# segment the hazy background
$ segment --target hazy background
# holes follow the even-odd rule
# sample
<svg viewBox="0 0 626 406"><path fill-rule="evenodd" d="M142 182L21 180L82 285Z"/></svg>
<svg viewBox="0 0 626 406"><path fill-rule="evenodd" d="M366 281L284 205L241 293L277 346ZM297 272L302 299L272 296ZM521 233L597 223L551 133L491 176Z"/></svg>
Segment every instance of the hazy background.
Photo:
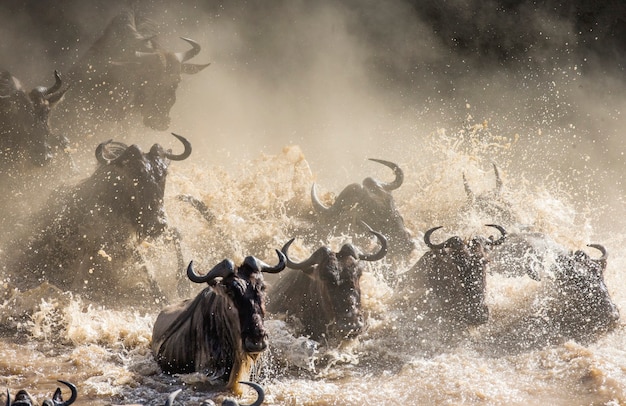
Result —
<svg viewBox="0 0 626 406"><path fill-rule="evenodd" d="M624 187L624 66L626 59L626 5L619 1L548 1L544 2L460 0L445 1L303 0L166 1L72 0L50 2L5 0L0 5L0 65L17 75L27 86L52 83L52 69L67 70L92 44L113 16L131 5L157 22L165 46L179 51L188 48L179 36L188 36L202 44L202 51L192 62L213 64L197 75L184 78L179 89L170 130L187 136L196 147L195 161L232 165L262 152L275 155L284 145L299 144L323 188L333 190L374 173L388 177L388 173L365 160L372 156L402 163L433 159L420 156L425 138L437 132L460 137L476 125L493 135L517 139L516 148L502 156L490 157L501 165L509 180L522 177L549 181L587 202L611 202L607 216L622 212ZM168 132L157 133L141 129L147 147L156 141L175 146Z"/></svg>

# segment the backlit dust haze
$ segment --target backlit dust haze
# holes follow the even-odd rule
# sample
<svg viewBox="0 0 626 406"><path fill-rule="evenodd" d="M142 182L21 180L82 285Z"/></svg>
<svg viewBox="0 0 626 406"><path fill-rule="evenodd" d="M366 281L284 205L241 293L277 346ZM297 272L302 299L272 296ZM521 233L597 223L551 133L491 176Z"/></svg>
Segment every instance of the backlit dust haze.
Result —
<svg viewBox="0 0 626 406"><path fill-rule="evenodd" d="M322 188L333 190L372 174L385 177L385 171L366 161L370 156L405 163L422 154L425 139L439 131L453 137L479 126L482 131L516 140L516 146L504 156L487 157L503 166L507 179L536 179L553 184L587 204L611 204L605 215L621 214L625 144L623 140L624 116L624 6L617 1L586 4L550 2L539 6L533 2L460 0L444 2L398 0L382 2L369 0L317 1L90 1L67 0L54 2L10 1L0 4L0 64L20 78L27 87L51 83L53 69L67 70L99 36L112 17L130 5L158 23L161 41L171 50L187 49L180 36L191 37L203 46L194 63L212 62L201 74L185 77L179 88L170 130L187 136L195 146L194 160L228 166L261 153L274 154L286 145L299 144ZM141 129L136 136L146 146L158 141L169 146L170 134ZM424 154L424 165L437 158Z"/></svg>

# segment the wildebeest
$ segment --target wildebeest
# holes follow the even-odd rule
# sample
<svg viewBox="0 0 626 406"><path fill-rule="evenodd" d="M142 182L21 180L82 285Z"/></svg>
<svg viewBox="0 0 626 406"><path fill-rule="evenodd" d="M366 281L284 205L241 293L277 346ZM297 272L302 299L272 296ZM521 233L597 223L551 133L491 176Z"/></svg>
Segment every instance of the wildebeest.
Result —
<svg viewBox="0 0 626 406"><path fill-rule="evenodd" d="M364 254L352 244L344 244L338 252L334 252L327 246L320 247L307 259L298 263L291 261L288 251L294 239L286 243L282 249L287 259L287 266L294 270L282 276L271 291L268 307L269 313L284 314L290 317L295 317L302 326L301 334L308 336L315 340L353 337L361 332L365 324L361 304L361 295L360 280L363 272L364 264L360 261L378 261L387 254L387 240L380 232L369 230L379 240L380 248L376 253Z"/></svg>
<svg viewBox="0 0 626 406"><path fill-rule="evenodd" d="M454 326L476 326L486 323L489 317L489 311L485 301L486 294L487 250L504 242L506 237L506 229L497 225L490 224L486 226L496 228L502 235L498 238L473 237L467 241L455 235L442 243L436 244L431 243L431 235L442 226L436 227L427 231L424 236L424 241L430 250L423 255L412 268L403 275L403 281L399 289L398 297L408 306L417 308L430 319L435 319L442 323Z"/></svg>
<svg viewBox="0 0 626 406"><path fill-rule="evenodd" d="M69 125L68 132L79 138L97 130L100 135L113 122L133 123L132 116L138 112L145 126L157 130L166 130L170 123L170 111L176 100L176 93L182 74L196 74L210 64L192 64L187 62L198 54L202 47L190 38L182 38L191 48L183 52L173 52L165 49L158 43L154 23L132 10L120 14L111 21L100 38L93 44L82 58L68 72L69 87L56 124L62 126Z"/></svg>
<svg viewBox="0 0 626 406"><path fill-rule="evenodd" d="M61 380L57 381L65 385L70 389L71 393L70 399L66 401L63 400L62 392L60 388L57 388L51 400L47 399L43 401L42 406L68 406L74 403L77 398L77 391L76 386L71 383ZM37 406L38 404L26 390L20 390L16 395L15 399L11 402L11 398L8 388L7 390L7 395L6 406Z"/></svg>
<svg viewBox="0 0 626 406"><path fill-rule="evenodd" d="M251 366L268 345L268 337L264 325L266 293L263 272L277 273L285 269L285 255L276 249L279 260L277 265L271 266L252 256L246 257L240 266L235 267L233 262L227 259L216 265L204 276L198 275L194 270L191 261L187 269L187 275L192 282L205 283L209 285L194 298L167 307L160 312L154 324L151 348L155 358L163 371L167 373L183 373L202 372L214 378L223 380L228 388L238 389L238 383L243 376L249 374Z"/></svg>
<svg viewBox="0 0 626 406"><path fill-rule="evenodd" d="M385 165L394 171L395 177L394 181L387 183L368 177L360 184L355 183L347 186L337 197L331 207L327 207L318 199L315 183L311 189L311 198L314 210L318 216L317 221L321 221L322 225L325 229L354 235L356 226L363 222L384 235L388 241L390 258L403 260L407 258L416 247L410 233L405 227L403 218L397 209L391 192L402 185L404 178L403 170L393 162L377 159L369 160Z"/></svg>
<svg viewBox="0 0 626 406"><path fill-rule="evenodd" d="M110 142L103 143L97 150L99 165L91 176L72 187L64 188L51 196L47 205L34 222L35 232L24 240L18 239L13 249L6 252L8 265L6 269L12 283L21 289L30 289L47 280L62 289L78 292L89 298L116 301L122 293L130 298L142 296L141 284L145 283L145 275L135 282L138 286L128 286L114 277L124 275L124 268L136 252L136 242L149 237L158 237L166 231L167 221L164 205L164 195L169 161L182 161L191 155L191 144L184 137L173 134L185 146L182 154L175 154L156 143L146 154L136 144L117 150L107 157L103 151ZM149 279L149 292L156 292L153 280ZM129 272L131 280L136 276Z"/></svg>
<svg viewBox="0 0 626 406"><path fill-rule="evenodd" d="M248 405L239 403L236 399L230 398L226 398L221 402L221 406L259 406L263 403L265 396L263 388L259 385L253 382L241 381L238 383L247 385L253 388L257 393L257 399L253 403ZM173 406L176 396L183 390L179 389L171 393L166 401L165 406ZM211 400L206 400L201 403L200 406L215 406L216 404Z"/></svg>
<svg viewBox="0 0 626 406"><path fill-rule="evenodd" d="M487 218L506 227L520 224L520 217L510 202L504 198L502 193L503 187L503 183L498 168L494 162L493 166L495 177L495 187L488 191L478 194L473 192L464 174L463 175L463 183L467 198L466 202L460 211L460 217L465 216L472 212L479 213L481 218Z"/></svg>
<svg viewBox="0 0 626 406"><path fill-rule="evenodd" d="M55 83L52 87L37 86L28 93L22 86L19 80L7 71L0 69L0 162L5 169L8 165L20 168L24 166L43 166L52 159L55 148L62 148L64 144L63 137L55 137L51 132L49 122L50 111L63 96L62 81L59 72L54 71Z"/></svg>
<svg viewBox="0 0 626 406"><path fill-rule="evenodd" d="M601 252L601 257L596 259L581 250L558 256L554 268L554 296L550 297L551 305L546 306L547 315L562 336L579 340L585 340L611 330L616 326L619 319L619 312L612 300L604 280L604 274L607 265L608 253L602 245L590 243L589 247L597 249Z"/></svg>
<svg viewBox="0 0 626 406"><path fill-rule="evenodd" d="M620 316L618 309L612 300L604 279L608 256L606 249L597 243L588 246L601 252L600 258L593 258L582 250L564 252L556 257L556 261L550 270L551 278L541 282L545 285L538 291L530 307L526 309L516 308L516 314L494 326L491 331L487 331L485 340L492 345L488 346L490 352L499 351L510 353L539 348L549 345L559 344L568 340L574 340L586 345L604 334L613 330L618 324Z"/></svg>

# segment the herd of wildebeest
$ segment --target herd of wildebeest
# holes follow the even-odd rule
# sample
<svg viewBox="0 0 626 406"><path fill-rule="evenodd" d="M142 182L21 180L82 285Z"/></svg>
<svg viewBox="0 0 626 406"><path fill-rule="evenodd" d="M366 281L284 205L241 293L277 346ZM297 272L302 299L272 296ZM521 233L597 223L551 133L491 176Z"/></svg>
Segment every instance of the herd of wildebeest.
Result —
<svg viewBox="0 0 626 406"><path fill-rule="evenodd" d="M193 298L163 308L155 320L151 346L154 357L164 374L203 372L224 382L228 390L242 382L253 387L259 394L254 406L263 403L263 390L255 383L245 381L254 362L271 344L264 323L266 313L295 322L297 333L325 343L358 337L367 325L366 313L362 308L360 280L368 262L383 261L383 267L407 261L418 247L395 205L392 192L403 184L404 172L396 163L379 159L371 159L393 171L394 181L385 182L372 178L347 186L329 206L319 198L314 184L311 189L311 208L302 217L310 222L308 228L276 250L277 262L269 264L249 255L238 265L228 258L209 269L199 269L190 261L185 271L189 281L207 286ZM452 236L444 239L445 229L437 225L425 231L423 239L428 249L405 273L388 272L387 283L394 288L394 309L399 309L397 323L435 326L444 333L437 340L487 323L491 314L485 299L487 273L497 273L514 278L550 279L551 291L542 308L510 330L510 335L524 336L526 348L574 339L587 343L618 326L619 313L604 282L603 273L607 265L608 252L601 244L589 244L598 254L569 250L551 241L549 236L531 231L507 232L508 227L517 227L514 211L501 197L502 181L494 164L496 188L476 195L463 177L468 202L461 211L476 210L482 212L495 236ZM207 66L188 63L201 49L192 39L182 38L191 49L180 53L164 50L148 24L131 11L115 18L103 34L67 74L54 71L54 85L26 90L12 73L0 71L0 164L5 180L4 212L19 211L20 181L61 163L61 167L71 168L73 149L88 148L85 133L99 135L111 121L126 122L140 115L144 126L161 131L167 129L181 74L195 74ZM185 267L176 231L168 225L163 201L169 162L185 160L192 154L192 144L184 137L173 133L184 151L175 153L155 143L147 153L137 146L111 140L100 142L95 149L97 165L92 175L73 185L54 190L38 212L27 217L32 227L5 242L1 256L7 294L27 291L45 282L95 301L135 295L164 296L158 284L150 278L144 293L111 280L112 270L129 266L135 259L137 242L170 233L183 271ZM296 237L313 243L332 233L353 237L335 253L329 246L320 246L306 259L296 260L290 250ZM72 392L65 402L60 389L43 405L71 405L78 396L75 385L61 380ZM12 399L7 390L6 406L37 404L23 389ZM190 196L180 197L208 217L205 203ZM263 274L279 274L266 291ZM4 216L2 225L8 230L19 217ZM178 391L171 394L165 404L173 404ZM552 261L542 262L541 258L552 255Z"/></svg>

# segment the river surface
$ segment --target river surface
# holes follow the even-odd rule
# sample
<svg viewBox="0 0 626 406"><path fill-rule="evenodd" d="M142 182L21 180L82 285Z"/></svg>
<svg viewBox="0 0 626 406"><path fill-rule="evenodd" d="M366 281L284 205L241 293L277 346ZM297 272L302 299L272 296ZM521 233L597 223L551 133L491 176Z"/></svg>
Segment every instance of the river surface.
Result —
<svg viewBox="0 0 626 406"><path fill-rule="evenodd" d="M495 182L491 161L480 155L495 148L492 132L481 126L470 131L463 130L451 137L440 131L428 135L422 147L429 157L397 162L405 171L405 184L393 193L418 246L413 258L399 265L384 261L369 264L362 281L364 307L369 328L356 340L328 345L294 335L283 322L268 315L266 325L270 333L271 346L252 374L265 387L267 405L380 405L403 404L613 405L626 403L626 332L621 322L615 330L590 343L565 342L551 346L510 352L488 345L489 333L526 310L542 295L541 283L526 277L488 276L488 303L492 316L487 324L461 334L455 345L439 346L435 343L414 344L429 339L413 333L409 325L394 324L394 290L390 283L426 250L421 238L425 230L439 224L462 236L489 232L480 225L490 222L479 214L457 215L464 202L463 172L476 193L492 189ZM161 303L156 302L111 309L44 285L26 293L12 292L0 308L3 331L0 353L1 384L14 392L25 387L37 396L50 396L60 379L76 383L80 391L76 405L163 404L168 393L182 387L181 400L196 405L203 399L229 395L210 386L205 377L194 374L169 377L161 374L150 352L151 328ZM316 175L301 148L290 144L275 153L237 162L237 170L195 161L170 166L166 202L170 223L181 231L184 257L205 269L227 257L239 262L248 254L274 263L273 249L282 247L302 219L293 214L310 212L309 189ZM623 309L626 299L622 269L626 258L623 234L594 227L594 214L582 211L565 195L561 196L542 186L543 179L529 180L513 176L501 160L500 169L506 197L526 227L549 234L558 243L570 249L584 249L589 242L605 244L610 254L605 280L616 304ZM179 299L176 289L176 258L168 242L147 240L138 246L146 265L172 302ZM179 194L191 194L204 201L215 218L211 224L191 208L174 198ZM385 181L393 176L370 161L363 170ZM351 237L330 234L324 243L336 248ZM498 138L498 150L516 148L515 140ZM317 248L300 242L297 258ZM340 191L320 191L325 198ZM243 400L255 398L244 390ZM189 295L198 289L189 285Z"/></svg>

